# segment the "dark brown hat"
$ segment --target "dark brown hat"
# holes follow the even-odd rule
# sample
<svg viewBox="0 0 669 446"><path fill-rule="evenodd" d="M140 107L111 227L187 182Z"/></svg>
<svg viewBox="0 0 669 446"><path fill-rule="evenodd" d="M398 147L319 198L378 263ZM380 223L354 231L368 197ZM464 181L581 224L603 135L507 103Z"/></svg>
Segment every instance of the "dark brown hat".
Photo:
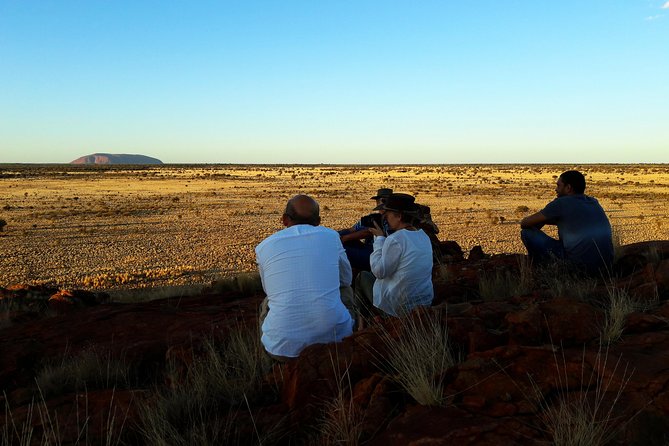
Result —
<svg viewBox="0 0 669 446"><path fill-rule="evenodd" d="M418 208L415 203L415 199L412 195L401 193L393 193L386 198L385 202L374 208L374 210L380 210L393 211L408 214L418 214Z"/></svg>
<svg viewBox="0 0 669 446"><path fill-rule="evenodd" d="M389 196L393 193L393 190L389 188L382 188L378 189L377 195L370 198L375 200L387 198Z"/></svg>

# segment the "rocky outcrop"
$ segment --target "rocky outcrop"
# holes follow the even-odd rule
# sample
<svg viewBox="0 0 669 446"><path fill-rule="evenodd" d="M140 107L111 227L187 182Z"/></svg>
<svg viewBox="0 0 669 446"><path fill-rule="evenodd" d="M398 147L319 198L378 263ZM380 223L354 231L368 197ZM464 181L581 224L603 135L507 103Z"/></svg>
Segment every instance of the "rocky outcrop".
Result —
<svg viewBox="0 0 669 446"><path fill-rule="evenodd" d="M498 273L501 277L521 275L523 255L476 255L464 261L454 248L450 263L435 271L435 306L411 314L412 319L430 315L448 328L449 342L459 358L458 364L435 371L434 377L442 382L442 405L432 407L419 405L395 380L386 360L392 349L384 339L402 337L408 327L399 319L380 320L336 344L311 345L295 361L274 365L263 381L263 396L245 401L234 424L254 438L281 425L281 433L263 444L315 444L323 440L318 435L327 402L343 394L348 408L359 415L360 440L373 445L464 445L546 445L552 441L546 420L551 408L585 401L600 410L596 417L609 428L611 445L664 445L669 425L669 252L660 241L623 248L614 276L600 279L585 296L566 286L558 293L539 281L518 293L503 289L482 298L479 281ZM15 421L22 421L34 396L34 377L43 365L94 347L108 352L109 358L123 358L131 364L136 378L126 389L95 388L88 391L85 409L97 427L103 425L115 400L116 411L134 419L141 405L153 404L157 386L179 388L200 354L202 340L213 335L223 341L242 326L254 327L261 296L230 292L131 304L110 303L102 297L80 292L20 286L12 290L0 290L1 299L20 299L36 301L58 313L49 317L16 319L13 325L0 330L0 384ZM599 335L608 315L608 290L624 292L639 305L624 320L621 340L605 345ZM63 415L85 410L80 392L46 398L45 405ZM126 421L124 437L128 444L143 444L137 423ZM77 432L74 418L60 420L62 434L73 443ZM104 431L88 431L92 439L102 438ZM31 419L38 433L42 422Z"/></svg>
<svg viewBox="0 0 669 446"><path fill-rule="evenodd" d="M158 159L143 155L135 154L121 154L99 153L89 155L80 157L70 162L70 164L103 164L101 165L114 164L145 165L163 164L163 162Z"/></svg>

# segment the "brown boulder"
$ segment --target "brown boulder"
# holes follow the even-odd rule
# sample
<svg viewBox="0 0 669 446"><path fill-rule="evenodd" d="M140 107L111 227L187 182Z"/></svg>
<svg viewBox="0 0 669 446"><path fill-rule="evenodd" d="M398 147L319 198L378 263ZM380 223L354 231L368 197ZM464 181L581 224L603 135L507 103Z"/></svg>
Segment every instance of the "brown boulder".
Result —
<svg viewBox="0 0 669 446"><path fill-rule="evenodd" d="M570 298L556 298L540 304L535 304L522 311L508 314L506 319L509 325L509 336L512 343L522 345L540 345L546 343L551 343L557 345L579 345L599 337L600 329L603 319L603 312L586 303Z"/></svg>

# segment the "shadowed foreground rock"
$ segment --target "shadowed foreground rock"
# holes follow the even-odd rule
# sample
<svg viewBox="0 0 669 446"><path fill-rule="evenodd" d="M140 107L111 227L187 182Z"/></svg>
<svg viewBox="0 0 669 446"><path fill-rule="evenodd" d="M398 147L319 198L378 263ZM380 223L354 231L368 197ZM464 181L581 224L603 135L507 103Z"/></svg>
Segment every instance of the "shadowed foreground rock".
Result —
<svg viewBox="0 0 669 446"><path fill-rule="evenodd" d="M411 314L417 321L429 314L449 328L449 342L461 360L456 366L435 370L434 377L443 383L441 406L421 406L395 381L386 361L393 349L384 339L401 337L406 328L397 318L378 322L337 344L308 346L294 362L275 366L265 376L261 395L247 400L236 413L235 424L246 437L238 443L289 444L322 444L321 430L329 402L342 395L350 412L356 414L360 442L382 445L550 445L552 434L546 420L551 409L565 403L589 402L600 410L593 416L609 428L611 445L665 445L669 427L669 244L663 241L625 246L613 278L601 279L583 296L568 287L559 295L539 279L521 293L499 287L499 297L480 299L479 282L494 273L518 278L524 257L516 255L488 256L481 252L466 261L451 253L451 262L435 273L436 307ZM236 292L126 304L109 303L105 296L76 291L19 287L0 291L2 302L18 299L26 305L8 307L8 325L0 330L0 383L12 415L0 423L20 425L28 416L33 398L57 417L64 444L76 442L82 414L89 418L88 442L99 443L110 431L128 444L144 444L145 440L136 418L142 405L154 404L157 388L179 388L200 354L203 338L226 339L241 327L254 327L261 296L246 296ZM107 360L118 359L130 364L133 379L118 389L104 386L39 398L34 379L43 367L92 349L105 352ZM610 289L619 289L638 303L638 310L625 317L621 339L606 346L600 340L601 328L606 322ZM34 439L49 429L45 420L33 415Z"/></svg>

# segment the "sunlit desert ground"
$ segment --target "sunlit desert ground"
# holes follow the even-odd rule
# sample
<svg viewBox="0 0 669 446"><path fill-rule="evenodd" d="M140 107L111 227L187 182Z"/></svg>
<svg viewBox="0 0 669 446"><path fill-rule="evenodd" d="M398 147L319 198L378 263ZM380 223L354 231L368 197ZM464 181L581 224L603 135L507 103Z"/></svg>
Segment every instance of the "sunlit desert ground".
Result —
<svg viewBox="0 0 669 446"><path fill-rule="evenodd" d="M374 207L371 197L380 186L416 195L419 202L430 206L442 240L456 240L465 252L479 244L487 253L522 252L518 222L524 216L537 211L555 196L554 184L558 174L573 167L587 174L588 186L586 193L599 199L623 243L669 238L669 219L666 209L669 196L669 165L469 165L421 166L201 166L104 167L0 165L0 218L7 223L0 235L0 287L15 284L51 284L65 287L112 290L145 287L203 284L238 273L256 270L253 249L263 238L282 228L279 221L287 199L300 192L314 196L321 204L322 224L337 229L349 227Z"/></svg>

